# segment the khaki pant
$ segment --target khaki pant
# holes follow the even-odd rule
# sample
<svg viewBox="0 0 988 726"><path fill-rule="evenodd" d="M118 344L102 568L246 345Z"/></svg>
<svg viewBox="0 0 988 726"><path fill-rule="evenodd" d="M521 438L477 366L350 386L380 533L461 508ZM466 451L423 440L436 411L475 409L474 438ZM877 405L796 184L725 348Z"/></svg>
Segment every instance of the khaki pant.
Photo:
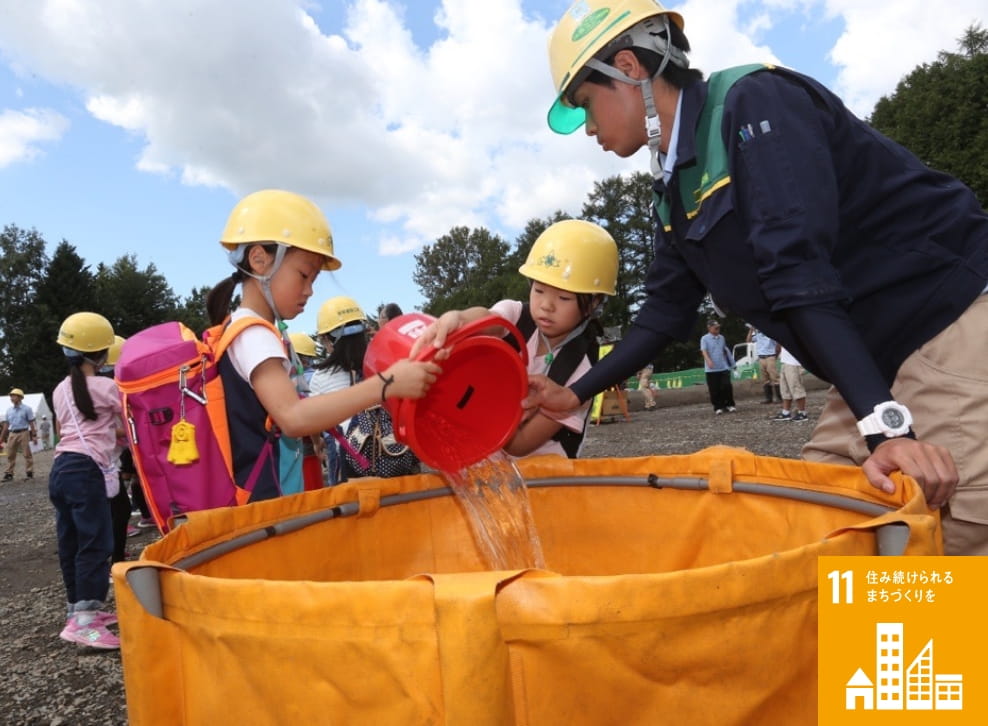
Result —
<svg viewBox="0 0 988 726"><path fill-rule="evenodd" d="M779 385L779 371L777 363L778 359L776 355L764 357L759 357L759 367L763 382L775 385Z"/></svg>
<svg viewBox="0 0 988 726"><path fill-rule="evenodd" d="M919 439L943 446L951 453L960 474L959 486L942 513L945 555L988 555L988 376L988 295L983 294L953 323L907 358L899 370L892 387L893 397L910 409L915 420L913 427ZM809 460L831 463L860 465L870 456L865 442L857 430L855 418L835 389L831 388L822 414L809 442L803 447L802 456Z"/></svg>
<svg viewBox="0 0 988 726"><path fill-rule="evenodd" d="M801 366L795 365L783 364L780 374L780 391L783 400L794 400L805 399L806 395L806 391L803 381L803 372Z"/></svg>
<svg viewBox="0 0 988 726"><path fill-rule="evenodd" d="M643 396L645 408L652 408L656 406L654 394L651 388L651 369L646 369L640 373L638 380L638 387Z"/></svg>
<svg viewBox="0 0 988 726"><path fill-rule="evenodd" d="M25 463L25 470L27 474L33 475L33 455L30 446L30 434L28 430L16 432L9 432L5 451L6 450L8 457L8 462L6 470L6 474L13 476L17 456L19 452L23 452Z"/></svg>

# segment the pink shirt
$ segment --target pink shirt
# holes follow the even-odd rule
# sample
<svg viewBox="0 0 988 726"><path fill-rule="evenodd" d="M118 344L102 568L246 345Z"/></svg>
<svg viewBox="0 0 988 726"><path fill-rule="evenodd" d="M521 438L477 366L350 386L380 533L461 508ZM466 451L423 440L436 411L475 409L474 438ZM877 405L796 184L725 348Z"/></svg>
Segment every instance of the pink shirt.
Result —
<svg viewBox="0 0 988 726"><path fill-rule="evenodd" d="M121 407L119 391L113 379L100 376L86 376L88 389L98 416L96 420L87 420L75 406L70 377L63 379L55 389L52 396L55 415L59 428L59 441L55 448L55 456L67 452L78 453L92 457L100 467L109 467L117 441L116 430L121 418Z"/></svg>
<svg viewBox="0 0 988 726"><path fill-rule="evenodd" d="M588 400L577 408L570 411L557 413L540 409L541 413L557 421L563 426L575 432L582 431L592 400ZM545 374L548 367L543 356L537 356L539 344L539 332L537 326L527 342L529 361L527 372L537 374ZM516 324L522 314L523 302L511 300L502 300L491 307L490 311ZM551 438L528 455L557 454L565 457L566 453L561 444ZM565 383L569 385L584 375L592 367L586 355Z"/></svg>

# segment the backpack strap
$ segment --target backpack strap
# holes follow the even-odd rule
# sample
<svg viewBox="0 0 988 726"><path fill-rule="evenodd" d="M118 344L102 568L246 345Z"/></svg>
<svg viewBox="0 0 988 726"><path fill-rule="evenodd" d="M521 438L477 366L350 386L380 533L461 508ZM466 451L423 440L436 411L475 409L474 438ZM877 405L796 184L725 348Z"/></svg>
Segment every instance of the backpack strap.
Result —
<svg viewBox="0 0 988 726"><path fill-rule="evenodd" d="M521 334L521 338L527 343L530 338L536 331L536 324L530 312L530 303L523 303L521 313L517 322L516 326ZM514 349L520 352L519 343L512 334L507 334L504 338Z"/></svg>
<svg viewBox="0 0 988 726"><path fill-rule="evenodd" d="M329 430L329 433L347 453L357 461L359 465L365 468L370 468L370 462L358 451L353 447L345 436L335 427Z"/></svg>
<svg viewBox="0 0 988 726"><path fill-rule="evenodd" d="M553 359L546 374L549 378L563 387L586 356L593 366L599 358L599 346L591 333L586 332L571 340L561 348ZM579 433L563 426L551 438L561 444L569 458L575 458L585 435L586 424L585 420L583 428ZM526 342L536 330L536 324L531 314L529 303L524 303L516 326ZM513 335L508 335L504 339L518 351L518 345Z"/></svg>
<svg viewBox="0 0 988 726"><path fill-rule="evenodd" d="M235 482L231 441L222 376L217 375L206 384L207 408L214 433L230 479ZM273 324L262 318L252 315L231 322L229 315L221 324L212 326L202 333L202 340L212 353L212 365L218 365L220 360L237 336L247 328L257 325L265 326L281 339L281 334ZM237 486L236 498L239 505L248 502L252 491L261 473L261 468L265 462L270 462L273 467L273 446L277 437L268 417L265 424L268 435L244 487Z"/></svg>
<svg viewBox="0 0 988 726"><path fill-rule="evenodd" d="M559 385L564 386L580 364L584 357L588 358L592 366L597 362L599 355L599 346L589 333L581 335L566 343L553 360L547 375ZM552 438L561 445L569 458L576 458L585 435L586 427L586 417L580 432L573 431L563 425Z"/></svg>
<svg viewBox="0 0 988 726"><path fill-rule="evenodd" d="M221 323L211 327L204 332L202 337L204 342L212 349L215 361L219 360L240 333L251 326L260 325L266 327L281 340L281 334L276 326L263 318L252 315L240 318L232 322L229 316Z"/></svg>

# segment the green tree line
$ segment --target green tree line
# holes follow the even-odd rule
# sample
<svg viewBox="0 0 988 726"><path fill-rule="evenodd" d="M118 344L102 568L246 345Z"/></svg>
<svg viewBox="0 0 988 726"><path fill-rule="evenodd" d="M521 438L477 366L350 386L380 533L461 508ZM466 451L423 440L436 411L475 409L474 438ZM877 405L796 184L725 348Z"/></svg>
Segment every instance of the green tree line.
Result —
<svg viewBox="0 0 988 726"><path fill-rule="evenodd" d="M0 388L4 392L15 386L30 392L43 392L48 396L67 371L64 358L55 343L61 322L70 314L84 310L98 311L109 319L118 334L127 337L146 327L168 320L180 320L197 332L207 328L204 301L208 287L194 289L187 298L179 299L152 263L140 269L135 256L123 256L110 265L99 263L94 271L70 243L63 240L48 257L44 239L35 231L7 225L0 234L0 285L6 293L0 299Z"/></svg>
<svg viewBox="0 0 988 726"><path fill-rule="evenodd" d="M958 41L958 52L940 52L935 62L919 66L901 80L893 94L878 101L869 121L875 128L908 148L929 166L946 172L964 181L976 194L983 208L988 208L988 30L976 23L969 26Z"/></svg>

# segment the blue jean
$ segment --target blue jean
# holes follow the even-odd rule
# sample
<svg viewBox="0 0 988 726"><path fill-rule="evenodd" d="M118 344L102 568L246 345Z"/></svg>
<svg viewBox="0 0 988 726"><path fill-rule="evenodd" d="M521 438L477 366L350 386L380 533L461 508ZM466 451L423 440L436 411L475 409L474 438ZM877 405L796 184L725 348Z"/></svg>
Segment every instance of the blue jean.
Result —
<svg viewBox="0 0 988 726"><path fill-rule="evenodd" d="M49 497L55 509L59 561L68 602L91 601L105 601L109 587L108 582L113 541L110 507L103 474L96 463L87 455L67 452L54 457L49 479Z"/></svg>
<svg viewBox="0 0 988 726"><path fill-rule="evenodd" d="M325 486L333 486L348 481L343 472L342 452L340 450L339 444L335 437L328 433L323 432L323 438L326 446L327 464L325 479ZM337 432L342 433L341 427L336 427Z"/></svg>

